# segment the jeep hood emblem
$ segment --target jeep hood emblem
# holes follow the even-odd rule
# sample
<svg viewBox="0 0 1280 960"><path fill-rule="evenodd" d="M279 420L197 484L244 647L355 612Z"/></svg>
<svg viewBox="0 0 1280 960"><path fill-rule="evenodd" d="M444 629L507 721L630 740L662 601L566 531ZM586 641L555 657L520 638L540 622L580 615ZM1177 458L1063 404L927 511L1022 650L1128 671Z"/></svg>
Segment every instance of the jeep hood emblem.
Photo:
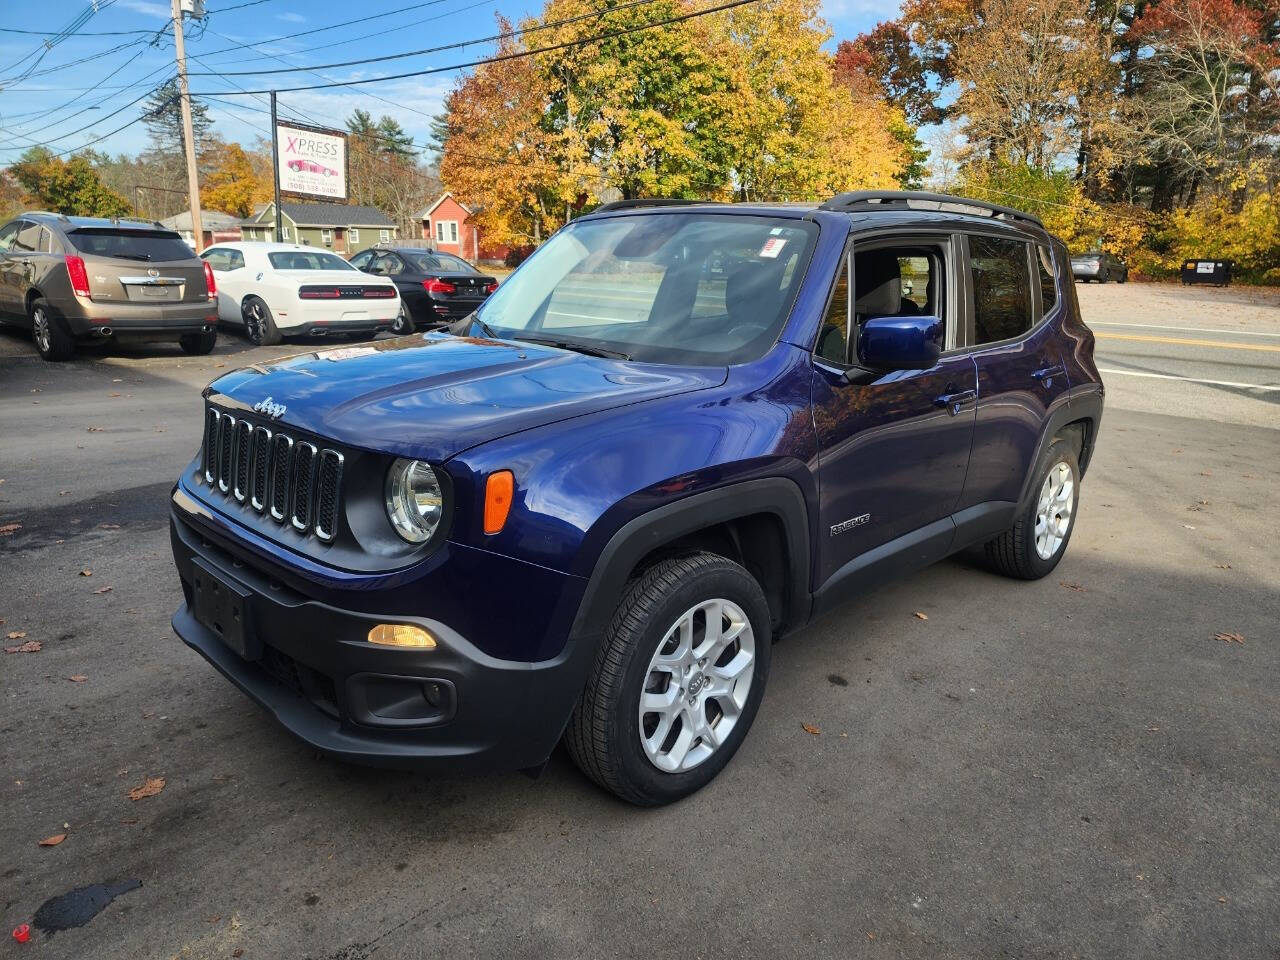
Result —
<svg viewBox="0 0 1280 960"><path fill-rule="evenodd" d="M272 396L267 398L255 404L252 409L256 412L264 415L268 417L272 420L277 420L285 414L287 408L286 405L274 402Z"/></svg>

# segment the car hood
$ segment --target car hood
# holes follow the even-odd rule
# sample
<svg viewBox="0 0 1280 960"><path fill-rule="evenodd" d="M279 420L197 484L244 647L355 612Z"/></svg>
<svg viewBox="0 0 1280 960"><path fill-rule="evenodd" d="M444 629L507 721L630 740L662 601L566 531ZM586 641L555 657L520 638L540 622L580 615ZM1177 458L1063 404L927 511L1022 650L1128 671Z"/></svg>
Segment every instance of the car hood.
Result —
<svg viewBox="0 0 1280 960"><path fill-rule="evenodd" d="M227 409L248 411L266 400L285 408L278 421L346 445L439 462L477 444L546 424L623 405L720 385L727 377L726 367L675 367L593 357L529 343L429 333L364 345L309 352L234 371L213 382L204 393L211 401Z"/></svg>

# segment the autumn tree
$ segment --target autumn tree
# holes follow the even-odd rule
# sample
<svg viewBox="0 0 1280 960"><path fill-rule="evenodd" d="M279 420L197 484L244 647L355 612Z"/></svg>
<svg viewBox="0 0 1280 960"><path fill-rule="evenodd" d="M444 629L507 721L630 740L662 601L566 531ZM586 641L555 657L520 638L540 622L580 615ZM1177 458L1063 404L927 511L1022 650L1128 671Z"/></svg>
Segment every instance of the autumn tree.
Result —
<svg viewBox="0 0 1280 960"><path fill-rule="evenodd" d="M837 46L834 58L834 69L837 82L860 92L878 96L899 109L911 123L917 125L938 123L945 117L945 110L937 104L937 92L931 88L929 71L923 58L915 49L907 26L900 21L886 21L878 24L870 31L850 40L842 40Z"/></svg>
<svg viewBox="0 0 1280 960"><path fill-rule="evenodd" d="M410 236L416 232L415 214L439 191L439 180L419 161L419 149L397 120L387 114L375 121L367 111L356 109L346 122L349 134L347 145L348 165L348 197L351 202L375 207L385 212Z"/></svg>
<svg viewBox="0 0 1280 960"><path fill-rule="evenodd" d="M55 212L72 215L107 217L125 217L132 212L130 204L123 196L104 185L88 158L77 155L64 160L41 146L25 152L20 160L10 168L10 173L26 192L28 205Z"/></svg>
<svg viewBox="0 0 1280 960"><path fill-rule="evenodd" d="M435 136L441 150L440 177L448 188L475 208L472 220L481 227L487 242L517 246L537 243L562 223L564 202L583 191L595 192L603 182L597 169L586 164L581 143L569 149L554 130L550 115L552 101L550 75L536 58L526 57L483 65L464 77L446 99L445 112L436 125ZM521 40L509 36L498 42L499 57L524 51ZM498 27L503 34L511 32L510 21L497 17Z"/></svg>
<svg viewBox="0 0 1280 960"><path fill-rule="evenodd" d="M232 143L225 146L220 160L203 179L201 190L201 203L205 208L216 210L243 218L249 217L256 203L271 201L273 184L259 178L250 157L238 143Z"/></svg>

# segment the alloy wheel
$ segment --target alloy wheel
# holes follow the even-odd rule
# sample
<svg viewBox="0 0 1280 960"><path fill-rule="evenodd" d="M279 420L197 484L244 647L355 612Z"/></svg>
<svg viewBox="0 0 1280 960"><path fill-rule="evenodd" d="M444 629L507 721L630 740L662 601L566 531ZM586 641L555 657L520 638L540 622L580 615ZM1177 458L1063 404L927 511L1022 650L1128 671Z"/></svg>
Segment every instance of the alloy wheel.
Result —
<svg viewBox="0 0 1280 960"><path fill-rule="evenodd" d="M261 303L255 301L247 307L246 332L250 341L259 346L265 335L265 319Z"/></svg>
<svg viewBox="0 0 1280 960"><path fill-rule="evenodd" d="M1059 461L1049 471L1040 492L1035 518L1035 545L1038 556L1045 561L1051 559L1061 547L1070 529L1074 507L1074 490L1075 482L1073 470L1066 461Z"/></svg>
<svg viewBox="0 0 1280 960"><path fill-rule="evenodd" d="M720 598L704 601L688 609L665 633L649 664L639 702L639 735L646 758L658 769L668 773L683 773L706 761L725 743L738 721L750 693L755 671L755 639L751 623L743 609L734 602Z"/></svg>
<svg viewBox="0 0 1280 960"><path fill-rule="evenodd" d="M395 320L392 325L391 332L397 336L406 334L409 330L409 319L407 309L403 304Z"/></svg>
<svg viewBox="0 0 1280 960"><path fill-rule="evenodd" d="M33 329L33 336L37 346L41 353L47 353L50 349L50 330L48 318L43 308L37 307L32 313Z"/></svg>

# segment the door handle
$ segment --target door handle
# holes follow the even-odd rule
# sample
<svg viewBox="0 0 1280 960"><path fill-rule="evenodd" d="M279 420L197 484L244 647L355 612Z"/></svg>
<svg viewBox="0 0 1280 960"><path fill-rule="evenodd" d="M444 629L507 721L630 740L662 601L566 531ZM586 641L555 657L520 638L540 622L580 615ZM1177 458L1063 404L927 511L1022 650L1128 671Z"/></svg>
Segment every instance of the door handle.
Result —
<svg viewBox="0 0 1280 960"><path fill-rule="evenodd" d="M958 415L964 406L976 400L977 394L976 390L970 389L944 394L936 398L934 402L937 406L946 407L952 416Z"/></svg>
<svg viewBox="0 0 1280 960"><path fill-rule="evenodd" d="M1037 370L1032 374L1033 378L1040 382L1044 387L1048 388L1052 387L1054 377L1065 375L1065 367L1061 364L1057 364Z"/></svg>

